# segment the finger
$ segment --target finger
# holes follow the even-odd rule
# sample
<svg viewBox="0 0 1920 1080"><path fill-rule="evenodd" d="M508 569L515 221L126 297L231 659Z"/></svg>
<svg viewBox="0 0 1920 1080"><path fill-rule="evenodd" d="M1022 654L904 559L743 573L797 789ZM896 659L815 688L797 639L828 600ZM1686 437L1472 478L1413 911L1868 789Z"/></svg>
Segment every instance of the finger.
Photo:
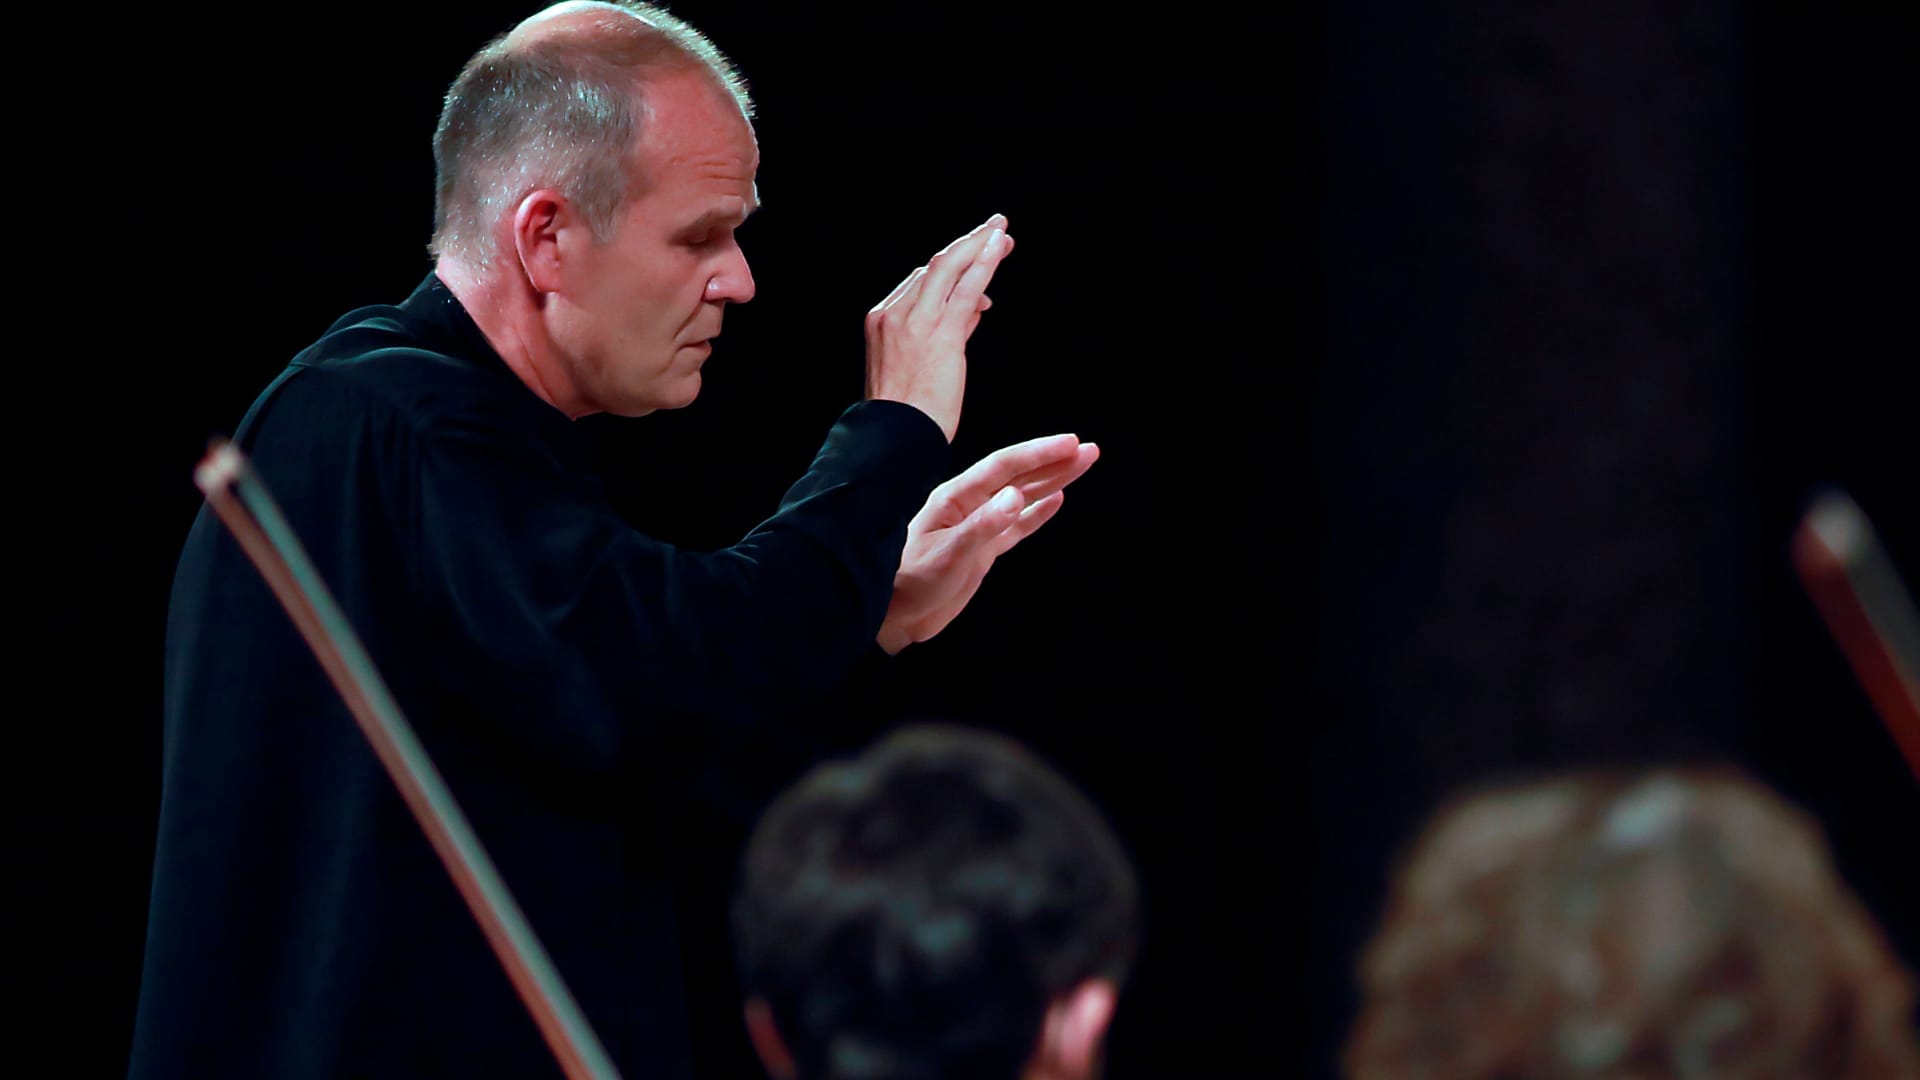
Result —
<svg viewBox="0 0 1920 1080"><path fill-rule="evenodd" d="M957 261L962 268L977 257L979 247L994 230L998 229L1004 232L1006 225L1006 216L996 213L971 230L950 242L936 253L927 263L930 268L939 264Z"/></svg>
<svg viewBox="0 0 1920 1080"><path fill-rule="evenodd" d="M1063 489L1084 474L1099 457L1099 449L1096 443L1080 443L1077 454L1071 459L1042 467L1015 478L1012 483L1020 488L1028 503L1033 503Z"/></svg>
<svg viewBox="0 0 1920 1080"><path fill-rule="evenodd" d="M882 312L900 302L912 292L924 278L927 268L922 266L909 273L881 302L875 305L871 312Z"/></svg>
<svg viewBox="0 0 1920 1080"><path fill-rule="evenodd" d="M1006 220L1003 215L996 214L929 261L927 281L918 301L919 314L930 315L941 305L945 304L962 274L970 271L981 259L983 251L992 250L995 266L1005 250L1004 240ZM984 278L974 292L975 297L986 287ZM990 268L986 277L992 277Z"/></svg>
<svg viewBox="0 0 1920 1080"><path fill-rule="evenodd" d="M1064 492L1057 491L1051 495L1028 505L1015 522L996 536L993 541L992 554L996 558L1036 531L1056 514L1064 503Z"/></svg>
<svg viewBox="0 0 1920 1080"><path fill-rule="evenodd" d="M924 266L912 272L898 285L888 297L869 311L865 318L864 327L868 350L870 354L881 347L883 326L888 313L900 305L912 305L927 271Z"/></svg>
<svg viewBox="0 0 1920 1080"><path fill-rule="evenodd" d="M928 266L922 266L917 268L903 279L880 303L875 305L875 310L883 309L898 302L917 281L925 275ZM992 227L1005 227L1005 215L995 214L973 230L951 242L936 255L937 259L952 252L960 245L970 239L985 232L990 234ZM1011 237L1007 237L1006 241L1009 251L1011 247Z"/></svg>
<svg viewBox="0 0 1920 1080"><path fill-rule="evenodd" d="M1005 229L1007 222L1005 215L996 213L961 236L956 238L936 253L936 259L953 253L968 242L985 236L995 228Z"/></svg>
<svg viewBox="0 0 1920 1080"><path fill-rule="evenodd" d="M1030 439L994 451L936 489L935 498L961 508L964 514L970 513L1017 477L1070 459L1077 453L1080 442L1073 434L1058 434Z"/></svg>
<svg viewBox="0 0 1920 1080"><path fill-rule="evenodd" d="M972 313L966 317L961 329L961 337L965 340L970 340L973 333L979 324L983 315L992 305L991 299L983 295L981 300Z"/></svg>
<svg viewBox="0 0 1920 1080"><path fill-rule="evenodd" d="M965 313L961 317L976 315L988 284L1009 250L1004 233L996 232L991 235L975 261L962 273L945 300L945 311ZM931 312L933 304L939 303L937 286L930 282L928 288L921 296L918 302L921 308Z"/></svg>
<svg viewBox="0 0 1920 1080"><path fill-rule="evenodd" d="M953 530L949 539L949 558L967 559L974 552L992 547L998 536L1016 524L1027 504L1017 487L1009 485L1001 488L993 497L980 506Z"/></svg>

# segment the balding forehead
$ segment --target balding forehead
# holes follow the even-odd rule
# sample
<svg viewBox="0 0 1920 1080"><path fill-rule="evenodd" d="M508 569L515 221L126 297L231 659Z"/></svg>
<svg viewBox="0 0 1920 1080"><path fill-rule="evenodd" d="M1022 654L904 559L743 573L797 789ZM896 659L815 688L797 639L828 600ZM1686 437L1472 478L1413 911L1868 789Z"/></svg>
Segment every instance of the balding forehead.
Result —
<svg viewBox="0 0 1920 1080"><path fill-rule="evenodd" d="M633 11L599 0L564 0L530 16L517 25L507 36L504 44L510 49L536 43L552 36L606 29L619 25L615 20L632 20L649 26L653 25Z"/></svg>
<svg viewBox="0 0 1920 1080"><path fill-rule="evenodd" d="M643 83L666 71L701 70L732 99L745 119L753 116L752 100L730 61L698 30L651 3L612 3L605 0L562 0L528 17L482 51L498 58L542 54L563 68L576 62L629 74Z"/></svg>

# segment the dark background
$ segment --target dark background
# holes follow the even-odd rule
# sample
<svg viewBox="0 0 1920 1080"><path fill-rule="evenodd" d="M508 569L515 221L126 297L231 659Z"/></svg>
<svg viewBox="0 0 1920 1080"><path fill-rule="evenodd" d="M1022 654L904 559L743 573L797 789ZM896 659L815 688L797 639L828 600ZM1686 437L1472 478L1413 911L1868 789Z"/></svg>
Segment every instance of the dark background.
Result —
<svg viewBox="0 0 1920 1080"><path fill-rule="evenodd" d="M898 714L983 724L1022 736L1097 797L1134 851L1148 892L1148 937L1111 1040L1111 1076L1328 1076L1353 1003L1349 971L1399 847L1442 794L1467 781L1573 764L1725 759L1747 766L1822 819L1841 867L1911 965L1920 960L1920 794L1790 571L1786 541L1812 490L1835 483L1867 508L1911 582L1920 579L1913 284L1912 50L1892 27L1803 6L1638 0L1609 5L1357 1L1234 14L1224 7L836 5L685 1L674 6L736 59L759 98L763 209L742 235L761 295L733 314L692 409L595 428L622 499L642 526L692 546L727 544L766 513L860 385L860 316L911 267L995 210L1019 239L976 340L956 464L1028 435L1073 430L1104 449L1057 519L998 566L960 622L898 663ZM86 51L57 53L93 80L40 76L15 214L32 225L15 262L23 348L16 361L18 571L30 638L18 675L17 838L7 843L8 939L26 948L3 977L43 1005L76 1076L125 1071L159 780L160 641L171 565L197 504L190 467L291 355L351 306L399 300L426 271L437 99L468 53L532 7L478 2L424 15L408 4L350 4L237 18L103 14ZM717 916L693 928L703 1051L719 1076L744 1069Z"/></svg>

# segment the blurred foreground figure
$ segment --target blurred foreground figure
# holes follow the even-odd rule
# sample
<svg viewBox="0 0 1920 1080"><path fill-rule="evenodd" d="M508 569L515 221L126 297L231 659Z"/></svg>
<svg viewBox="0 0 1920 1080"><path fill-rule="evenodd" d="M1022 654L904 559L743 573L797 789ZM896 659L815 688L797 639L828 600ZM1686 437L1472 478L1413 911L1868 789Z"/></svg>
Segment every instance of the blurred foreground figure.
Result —
<svg viewBox="0 0 1920 1080"><path fill-rule="evenodd" d="M1741 1078L1745 1080L1889 1080L1920 1077L1910 984L1872 920L1837 877L1816 824L1763 787L1732 772L1656 772L1623 776L1593 774L1478 792L1444 810L1430 825L1396 879L1385 918L1361 961L1364 1007L1346 1053L1347 1072L1354 1080L1526 1078Z"/></svg>
<svg viewBox="0 0 1920 1080"><path fill-rule="evenodd" d="M852 761L817 767L779 799L763 817L748 846L733 914L749 1032L769 1072L779 1080L1015 1080L1067 1080L1098 1075L1102 1044L1134 946L1137 909L1136 875L1116 838L1093 807L1061 777L1013 742L964 729L924 726L904 729Z"/></svg>

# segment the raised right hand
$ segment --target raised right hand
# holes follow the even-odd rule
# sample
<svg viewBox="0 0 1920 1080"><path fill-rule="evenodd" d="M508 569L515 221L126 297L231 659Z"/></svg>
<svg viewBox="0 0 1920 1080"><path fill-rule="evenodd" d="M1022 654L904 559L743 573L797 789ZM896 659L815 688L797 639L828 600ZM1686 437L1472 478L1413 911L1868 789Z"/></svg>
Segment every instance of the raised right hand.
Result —
<svg viewBox="0 0 1920 1080"><path fill-rule="evenodd" d="M1014 246L1003 215L997 214L952 243L901 282L866 318L867 360L866 397L893 400L916 406L937 422L950 442L956 433L964 392L966 372L965 344L991 302L984 292L999 263Z"/></svg>

